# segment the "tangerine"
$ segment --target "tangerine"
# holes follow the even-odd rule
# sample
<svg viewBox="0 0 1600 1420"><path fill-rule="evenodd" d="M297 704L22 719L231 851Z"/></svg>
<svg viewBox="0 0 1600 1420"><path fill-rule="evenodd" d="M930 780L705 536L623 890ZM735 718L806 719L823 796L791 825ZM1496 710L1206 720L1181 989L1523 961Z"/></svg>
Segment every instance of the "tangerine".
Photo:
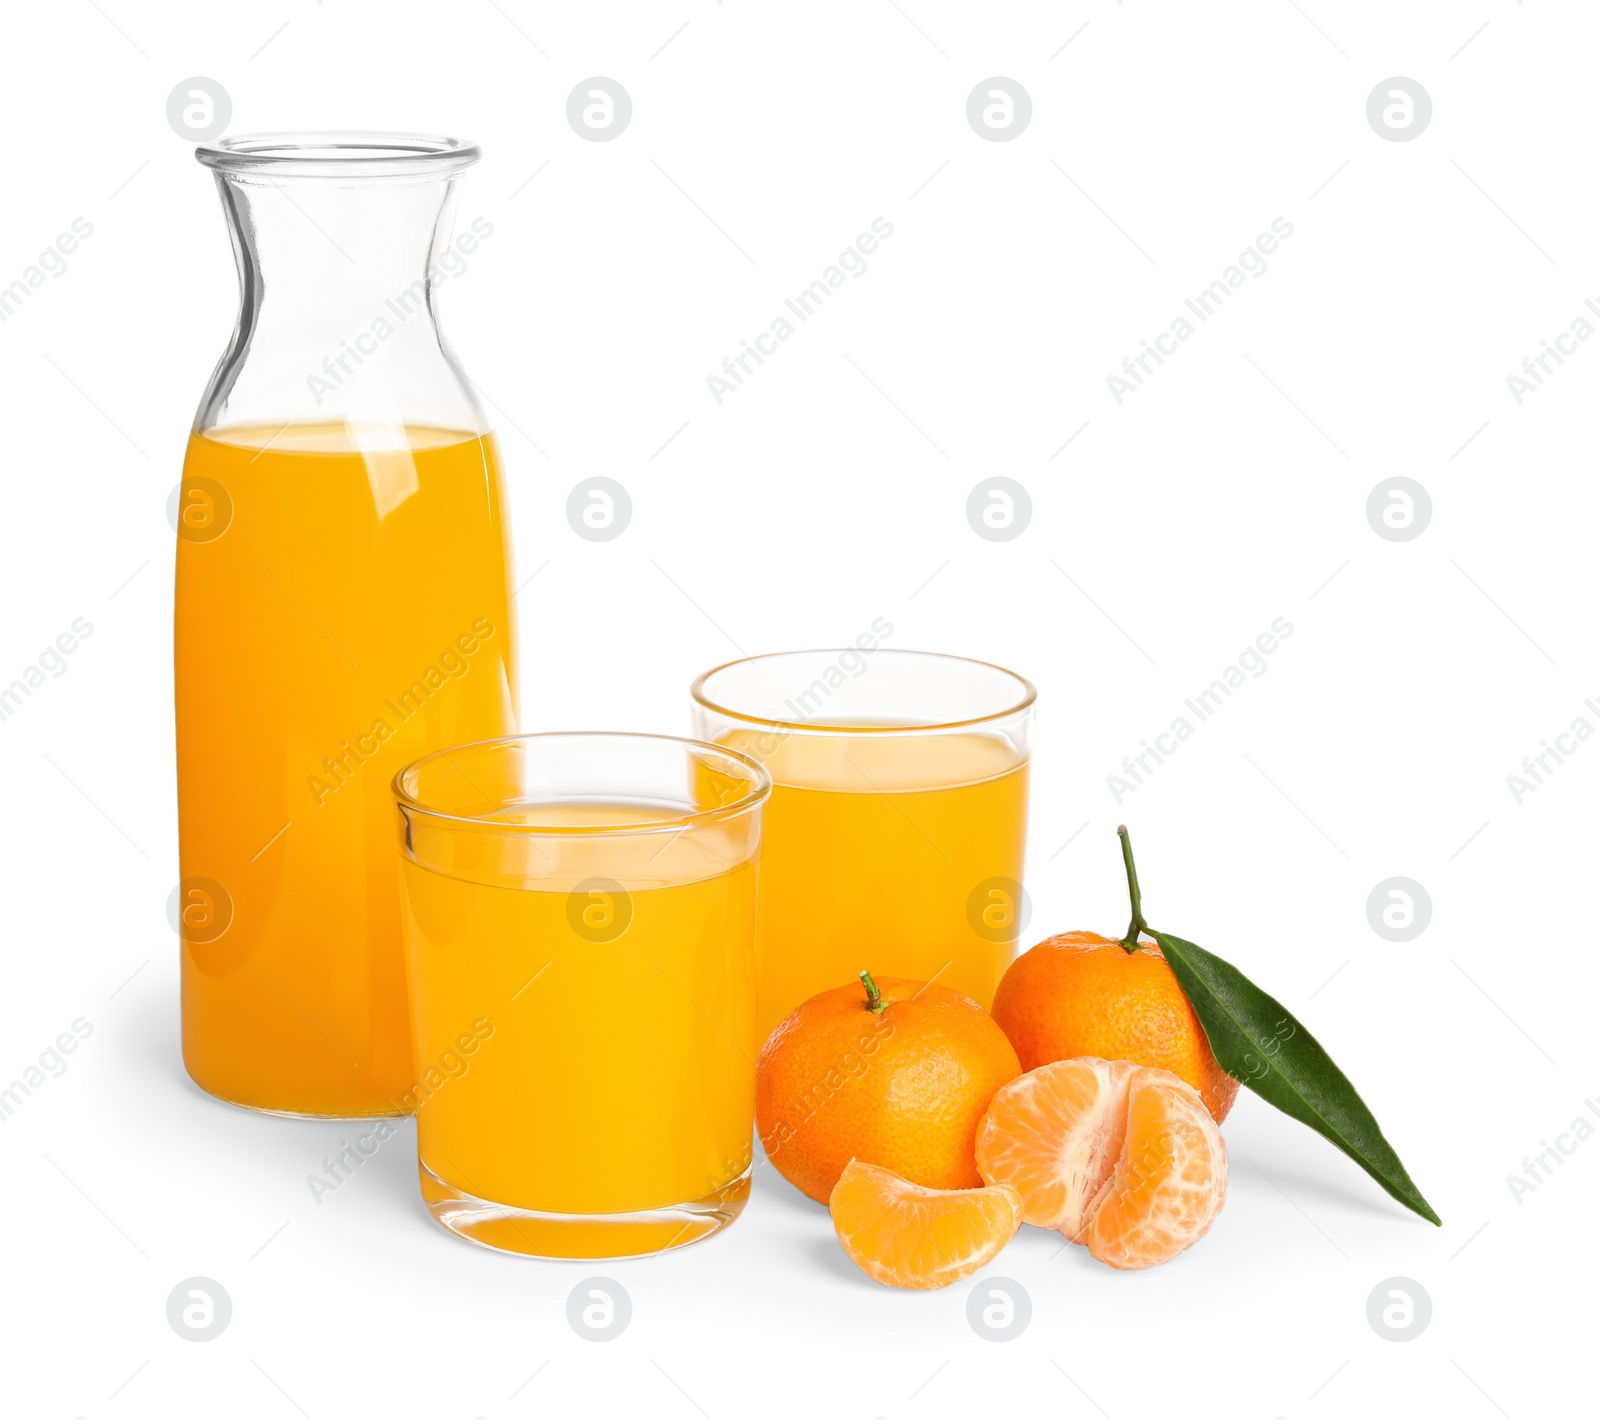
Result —
<svg viewBox="0 0 1600 1420"><path fill-rule="evenodd" d="M757 1076L757 1125L764 1148L779 1173L813 1199L826 1204L851 1159L891 1170L906 1180L933 1189L976 1188L982 1184L974 1158L974 1133L997 1088L1020 1073L1017 1055L1003 1032L976 1002L945 986L895 978L876 980L863 971L862 982L819 993L802 1004L773 1030L760 1055Z"/></svg>
<svg viewBox="0 0 1600 1420"><path fill-rule="evenodd" d="M1169 1071L1199 1091L1214 1120L1221 1123L1237 1098L1240 1083L1219 1066L1195 1012L1157 944L1144 938L1131 953L1122 942L1085 931L1072 931L1045 939L1013 962L998 985L992 1008L993 1018L1013 1044L1024 1072L1052 1062L1086 1056L1133 1062Z"/></svg>
<svg viewBox="0 0 1600 1420"><path fill-rule="evenodd" d="M1020 1196L1023 1221L1059 1229L1071 1241L1081 1243L1099 1260L1119 1269L1140 1269L1171 1260L1205 1234L1220 1211L1226 1195L1226 1152L1221 1133L1197 1091L1171 1072L1126 1061L1083 1058L1046 1064L1000 1087L979 1129L975 1146L979 1170L988 1185L1010 1184Z"/></svg>

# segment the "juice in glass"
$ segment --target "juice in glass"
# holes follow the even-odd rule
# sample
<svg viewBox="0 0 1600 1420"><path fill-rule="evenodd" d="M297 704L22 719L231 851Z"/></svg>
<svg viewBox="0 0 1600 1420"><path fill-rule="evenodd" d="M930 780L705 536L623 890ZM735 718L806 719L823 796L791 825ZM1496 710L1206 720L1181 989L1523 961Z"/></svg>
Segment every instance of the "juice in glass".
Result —
<svg viewBox="0 0 1600 1420"><path fill-rule="evenodd" d="M973 888L989 880L1021 881L1027 806L1027 760L1005 741L980 735L859 737L842 734L787 737L763 761L775 783L765 815L763 884L758 919L762 1039L795 1006L820 991L850 982L861 970L945 984L987 1007L1015 949L1015 920L1003 884L994 882L980 893L973 921ZM762 732L734 729L720 743L758 756Z"/></svg>
<svg viewBox="0 0 1600 1420"><path fill-rule="evenodd" d="M468 747L412 765L396 782L402 813L405 926L415 1037L419 1172L425 1200L440 1222L479 1243L542 1256L616 1257L656 1252L708 1236L736 1217L748 1193L756 1056L754 931L760 799L766 795L759 769L709 747L647 736L543 735ZM734 794L706 795L705 762L726 787L731 764Z"/></svg>
<svg viewBox="0 0 1600 1420"><path fill-rule="evenodd" d="M1007 671L959 658L879 650L854 663L865 667L853 677L837 674L838 651L756 657L710 673L696 683L696 733L762 762L775 785L765 813L757 936L760 992L758 1031L763 1039L794 1008L818 992L852 982L861 970L948 985L987 1007L1014 952L1021 923L1032 687Z"/></svg>
<svg viewBox="0 0 1600 1420"><path fill-rule="evenodd" d="M383 428L333 422L217 428L191 438L180 495L175 618L184 1059L191 1076L207 1091L236 1103L284 1113L358 1116L404 1112L402 1098L413 1082L390 781L399 767L434 749L515 729L517 682L501 477L493 437L431 427Z"/></svg>

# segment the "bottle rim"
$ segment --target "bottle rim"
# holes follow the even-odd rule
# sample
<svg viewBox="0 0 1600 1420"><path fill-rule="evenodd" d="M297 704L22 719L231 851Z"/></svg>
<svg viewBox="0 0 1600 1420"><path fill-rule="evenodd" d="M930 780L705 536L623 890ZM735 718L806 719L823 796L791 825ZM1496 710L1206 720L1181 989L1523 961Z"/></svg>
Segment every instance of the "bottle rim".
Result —
<svg viewBox="0 0 1600 1420"><path fill-rule="evenodd" d="M444 177L466 169L481 158L481 148L469 140L445 136L385 131L319 131L315 132L270 132L230 136L199 145L194 156L204 166L231 176L336 178L341 180L406 177Z"/></svg>

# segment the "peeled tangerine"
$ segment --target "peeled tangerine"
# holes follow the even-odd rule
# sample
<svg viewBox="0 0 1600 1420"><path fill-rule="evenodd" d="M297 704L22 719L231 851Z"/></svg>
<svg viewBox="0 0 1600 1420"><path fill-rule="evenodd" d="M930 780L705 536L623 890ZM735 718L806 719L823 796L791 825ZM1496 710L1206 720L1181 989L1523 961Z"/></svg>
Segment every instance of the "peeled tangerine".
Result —
<svg viewBox="0 0 1600 1420"><path fill-rule="evenodd" d="M1010 1184L1020 1194L1023 1222L1058 1229L1071 1241L1085 1244L1094 1257L1116 1268L1139 1269L1169 1261L1204 1236L1221 1209L1226 1191L1226 1151L1219 1129L1197 1091L1169 1071L1128 1062L1084 1057L1044 1065L1009 1082L998 1090L976 1135L977 1168L988 1185Z"/></svg>
<svg viewBox="0 0 1600 1420"><path fill-rule="evenodd" d="M889 1170L851 1159L832 1188L828 1206L843 1249L862 1270L879 1283L905 1288L930 1289L947 1286L969 1275L993 1259L1018 1230L1023 1205L1017 1191L1008 1185L942 1191L909 1182Z"/></svg>

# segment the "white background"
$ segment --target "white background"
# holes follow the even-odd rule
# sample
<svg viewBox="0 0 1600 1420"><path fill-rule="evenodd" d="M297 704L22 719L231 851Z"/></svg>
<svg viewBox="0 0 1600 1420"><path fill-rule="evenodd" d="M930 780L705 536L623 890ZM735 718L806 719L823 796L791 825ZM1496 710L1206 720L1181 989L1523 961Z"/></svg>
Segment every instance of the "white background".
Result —
<svg viewBox="0 0 1600 1420"><path fill-rule="evenodd" d="M1586 1141L1519 1203L1506 1180L1600 1096L1594 1021L1593 739L1517 804L1506 777L1600 696L1594 632L1594 341L1518 405L1505 378L1600 296L1595 13L1578 3L931 3L564 5L72 1L6 8L1 112L10 135L0 286L81 216L94 233L0 328L7 425L0 681L9 682L78 616L94 633L0 730L7 898L0 1076L9 1080L80 1016L91 1038L0 1127L5 1225L0 1410L21 1417L208 1416L839 1415L1538 1416L1590 1405L1598 1140ZM411 1126L320 1206L305 1183L349 1129L255 1117L211 1101L186 1080L178 1054L177 947L163 912L176 877L170 670L171 493L193 409L234 320L235 276L213 184L165 120L167 93L194 74L229 90L234 131L383 126L469 135L486 148L460 199L495 230L441 304L454 348L496 406L516 529L523 659L525 728L686 729L690 677L738 653L846 642L884 616L894 645L972 654L1020 669L1040 686L1029 866L1034 938L1071 926L1120 931L1126 914L1113 825L1134 827L1151 920L1226 955L1300 1014L1359 1086L1446 1226L1410 1216L1325 1143L1247 1093L1228 1122L1230 1200L1210 1236L1171 1266L1120 1275L1028 1228L991 1268L1031 1294L1032 1325L1005 1345L980 1340L965 1320L970 1283L927 1295L881 1290L842 1258L825 1215L762 1166L745 1218L712 1243L646 1264L548 1265L476 1251L431 1224L417 1196ZM895 226L869 266L719 408L705 380L878 216ZM1105 379L1280 216L1295 234L1137 393L1115 404ZM1279 616L1294 633L1220 712L1119 805L1106 778ZM578 539L562 511L575 482L602 473L631 490L633 525L603 546ZM595 1272L627 1287L633 1322L613 1343L580 1340L565 1320L568 1291ZM582 142L565 120L567 94L593 74L625 85L635 114L615 142ZM968 492L1000 474L1030 491L1033 522L1011 543L984 542L965 521ZM1367 94L1390 75L1425 85L1434 117L1414 142L1384 142L1366 122ZM983 142L964 116L969 91L996 74L1028 89L1034 117L1013 142ZM164 1315L173 1285L200 1274L228 1290L232 1324L206 1345L180 1339ZM1396 874L1426 886L1433 920L1411 943L1386 942L1367 924L1368 893ZM1433 520L1414 541L1387 542L1366 521L1368 492L1398 474L1429 489ZM1398 1275L1432 1297L1429 1329L1398 1345L1368 1326L1368 1293Z"/></svg>

